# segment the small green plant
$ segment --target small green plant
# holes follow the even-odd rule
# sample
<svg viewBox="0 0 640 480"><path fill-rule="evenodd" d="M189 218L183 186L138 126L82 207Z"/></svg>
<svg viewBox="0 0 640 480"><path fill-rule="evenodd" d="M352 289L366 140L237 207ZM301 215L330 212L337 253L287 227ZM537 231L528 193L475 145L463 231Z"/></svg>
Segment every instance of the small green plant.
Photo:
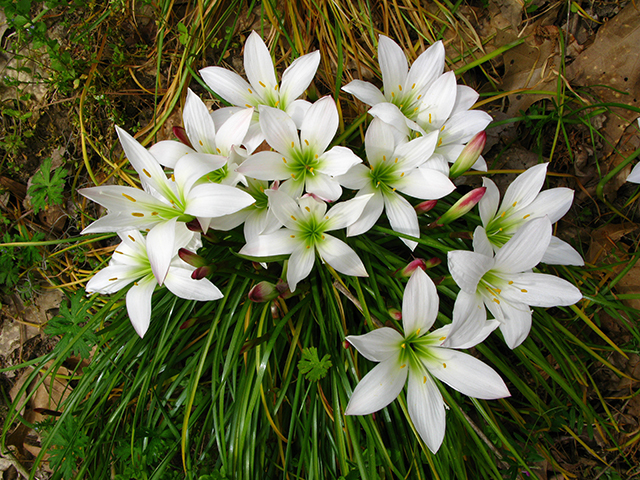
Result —
<svg viewBox="0 0 640 480"><path fill-rule="evenodd" d="M329 369L332 365L329 354L324 355L322 359L319 358L317 350L315 347L304 348L302 352L302 359L298 362L298 367L301 373L310 381L317 381L325 377Z"/></svg>
<svg viewBox="0 0 640 480"><path fill-rule="evenodd" d="M91 349L98 341L98 337L94 332L90 330L83 332L83 324L90 319L89 309L92 305L90 301L86 300L84 296L84 291L78 290L70 299L69 305L62 303L58 315L49 321L45 329L45 333L53 336L57 335L61 337L55 348L59 351L65 351L70 343L74 346L68 353L88 359L90 355ZM82 336L79 341L74 340L78 334Z"/></svg>
<svg viewBox="0 0 640 480"><path fill-rule="evenodd" d="M65 180L68 173L66 169L60 168L56 169L51 176L51 158L46 158L43 162L38 172L33 176L32 183L27 192L32 196L32 204L35 214L45 209L49 206L62 204L64 199L63 195Z"/></svg>
<svg viewBox="0 0 640 480"><path fill-rule="evenodd" d="M49 451L49 464L51 468L58 471L62 476L62 478L71 478L79 460L83 458L85 449L89 444L89 439L81 425L79 425L76 417L69 416L65 422L61 424L60 428L53 430L51 442L56 446ZM44 425L46 432L46 426Z"/></svg>
<svg viewBox="0 0 640 480"><path fill-rule="evenodd" d="M37 265L42 261L42 255L37 247L22 247L18 248L17 247L0 247L0 286L5 286L9 288L16 286L22 277L28 277L32 268ZM40 241L45 237L42 233L36 233L33 237L29 238L26 234L21 232L13 235L9 232L5 232L2 238L2 243L6 244L17 242Z"/></svg>

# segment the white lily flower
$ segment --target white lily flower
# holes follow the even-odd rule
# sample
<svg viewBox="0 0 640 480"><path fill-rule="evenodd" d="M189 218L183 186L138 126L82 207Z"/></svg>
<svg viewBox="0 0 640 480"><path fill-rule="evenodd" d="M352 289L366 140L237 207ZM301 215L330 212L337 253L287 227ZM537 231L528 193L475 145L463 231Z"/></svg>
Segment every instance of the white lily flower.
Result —
<svg viewBox="0 0 640 480"><path fill-rule="evenodd" d="M345 411L346 415L366 415L384 408L398 396L408 379L407 406L409 414L420 436L433 453L437 452L443 440L446 426L445 404L434 377L465 395L482 399L495 399L510 396L509 391L501 377L489 366L472 356L455 350L461 348L469 348L483 341L496 327L496 322L486 322L483 329L470 341L460 343L451 332L451 324L427 334L434 323L438 312L438 297L435 285L422 269L417 269L410 278L403 297L402 316L404 335L391 328L383 327L361 336L346 336L347 340L366 358L379 363L360 381L353 393ZM448 348L441 345L446 338L449 342Z"/></svg>
<svg viewBox="0 0 640 480"><path fill-rule="evenodd" d="M507 189L503 200L499 207L500 195L498 188L492 180L484 178L483 184L487 189L485 194L478 204L480 214L483 225L492 248L496 252L526 223L536 218L546 215L552 224L556 222L566 214L572 204L574 193L571 189L562 187L549 189L541 192L545 180L548 163L536 165L530 168L515 179ZM554 236L549 243L549 247L541 261L548 264L573 265L580 266L584 265L584 261L578 252L570 245Z"/></svg>
<svg viewBox="0 0 640 480"><path fill-rule="evenodd" d="M297 58L285 71L282 77L282 83L278 85L273 62L267 46L254 30L247 39L244 48L244 67L249 83L237 74L224 68L215 66L203 68L200 72L204 80L211 89L229 103L238 107L256 108L262 105L278 108L286 112L298 122L310 106L309 102L298 99L308 87L314 77L320 61L320 53L316 51ZM252 128L250 146L257 146L265 139L261 136L259 128ZM225 116L221 111L232 107L228 107L216 111ZM257 119L254 117L254 123L257 127Z"/></svg>
<svg viewBox="0 0 640 480"><path fill-rule="evenodd" d="M134 282L126 296L127 311L131 322L137 334L142 338L149 327L152 307L151 298L156 286L164 284L171 292L182 298L203 301L216 300L224 295L207 279L193 280L190 274L196 269L182 261L177 254L178 248L185 247L195 251L201 244L199 235L189 231L184 224L178 222L174 219L156 230L152 230L145 238L138 230L131 230L118 233L122 242L116 249L108 266L100 271L87 282L86 293L94 293L111 294ZM163 262L165 248L172 252L170 263L162 279L157 278L155 271L165 269L157 264L158 260Z"/></svg>
<svg viewBox="0 0 640 480"><path fill-rule="evenodd" d="M238 253L254 257L271 257L281 255L290 255L287 272L287 281L291 292L295 291L297 284L309 275L313 267L317 251L321 259L338 271L347 275L364 277L368 276L365 268L358 256L348 245L325 232L348 227L360 216L370 196L363 196L336 204L328 212L326 203L309 196L301 197L298 202L280 190L267 192L274 215L286 226L272 234L259 235L244 246Z"/></svg>
<svg viewBox="0 0 640 480"><path fill-rule="evenodd" d="M336 200L341 196L342 190L339 183L334 177L344 174L353 166L363 161L346 147L336 146L327 150L337 130L339 119L336 105L332 97L326 96L314 103L305 114L299 135L293 120L283 111L268 107L260 106L260 124L268 143L276 151L261 151L249 157L236 171L246 176L264 180L283 180L278 188L294 198L299 197L304 191L315 194L325 200L332 201Z"/></svg>
<svg viewBox="0 0 640 480"><path fill-rule="evenodd" d="M372 227L385 209L393 230L402 233L416 237L420 235L418 219L415 209L399 192L421 200L439 199L451 193L455 187L448 177L439 171L426 168L419 168L433 153L438 137L437 132L397 145L389 126L379 119L375 117L365 134L365 148L370 168L363 165L356 165L344 175L338 177L338 181L345 187L359 190L357 196L373 194L359 219L348 227L347 235L352 236L364 233ZM402 240L412 251L417 246L416 242L402 238Z"/></svg>
<svg viewBox="0 0 640 480"><path fill-rule="evenodd" d="M158 161L162 165L173 169L181 158L185 155L191 155L192 160L196 158L203 164L210 163L210 172L207 172L209 181L234 186L241 181L246 184L244 177L234 170L249 154L241 147L250 125L254 109L244 109L231 115L217 130L206 104L189 88L183 112L183 121L186 134L191 146L174 140L159 141L148 149Z"/></svg>
<svg viewBox="0 0 640 480"><path fill-rule="evenodd" d="M521 344L529 334L533 317L529 306L548 307L573 305L582 298L580 290L566 280L551 275L531 272L533 268L541 261L551 240L551 224L548 217L538 217L525 224L495 255L483 227L476 227L473 241L474 251L453 251L448 253L448 265L452 276L461 289L454 305L453 331L462 330L471 336L483 327L486 314L483 303L499 323L506 343L512 349Z"/></svg>
<svg viewBox="0 0 640 480"><path fill-rule="evenodd" d="M82 195L107 208L108 214L89 225L82 233L116 232L130 229L147 230L174 218L186 223L197 217L206 231L208 218L233 213L253 203L255 199L250 195L231 186L209 183L195 183L204 175L210 172L212 164L208 159L193 155L185 155L176 163L173 174L168 178L154 156L125 131L116 127L123 149L130 162L139 175L144 190L131 187L102 185L78 190ZM224 164L224 160L221 156L221 163L217 168Z"/></svg>

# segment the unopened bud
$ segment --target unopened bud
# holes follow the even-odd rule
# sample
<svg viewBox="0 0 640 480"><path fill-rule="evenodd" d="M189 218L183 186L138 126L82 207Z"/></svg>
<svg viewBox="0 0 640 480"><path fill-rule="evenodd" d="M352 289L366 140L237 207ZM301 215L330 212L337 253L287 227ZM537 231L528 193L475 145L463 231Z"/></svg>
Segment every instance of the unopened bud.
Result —
<svg viewBox="0 0 640 480"><path fill-rule="evenodd" d="M429 200L422 202L414 207L415 210L418 215L423 214L429 211L434 208L437 204L437 200Z"/></svg>
<svg viewBox="0 0 640 480"><path fill-rule="evenodd" d="M406 278L410 277L413 272L419 268L424 271L426 268L426 261L420 258L416 258L404 267L395 271L394 274L395 277Z"/></svg>
<svg viewBox="0 0 640 480"><path fill-rule="evenodd" d="M482 152L485 146L487 137L485 131L482 131L474 136L466 145L459 156L450 169L449 176L452 179L456 178L464 173L472 167L478 159Z"/></svg>
<svg viewBox="0 0 640 480"><path fill-rule="evenodd" d="M279 293L279 296L285 300L291 297L294 294L290 291L288 283L282 280L283 279L278 279L278 281L275 287Z"/></svg>
<svg viewBox="0 0 640 480"><path fill-rule="evenodd" d="M178 252L179 257L185 262L190 265L196 267L203 267L208 265L207 260L201 256L189 250L184 248L180 248Z"/></svg>
<svg viewBox="0 0 640 480"><path fill-rule="evenodd" d="M425 262L425 268L428 269L433 268L441 264L441 259L436 257L433 257Z"/></svg>
<svg viewBox="0 0 640 480"><path fill-rule="evenodd" d="M199 267L195 269L192 273L191 278L195 280L199 280L206 277L211 274L213 269L210 265L206 265L206 266Z"/></svg>
<svg viewBox="0 0 640 480"><path fill-rule="evenodd" d="M470 191L456 202L447 212L434 222L438 226L445 225L461 217L470 211L480 200L486 192L486 187L480 187Z"/></svg>
<svg viewBox="0 0 640 480"><path fill-rule="evenodd" d="M390 317L395 320L397 321L401 321L402 319L402 312L394 308L390 308L388 311Z"/></svg>
<svg viewBox="0 0 640 480"><path fill-rule="evenodd" d="M174 126L173 128L173 132L180 142L187 146L191 148L193 148L193 147L188 136L186 131L184 127L178 126Z"/></svg>
<svg viewBox="0 0 640 480"><path fill-rule="evenodd" d="M197 318L193 317L195 318L191 318L182 323L179 328L181 330L187 329L191 327L196 323L197 319Z"/></svg>
<svg viewBox="0 0 640 480"><path fill-rule="evenodd" d="M257 303L261 303L273 300L278 297L280 293L274 284L267 281L262 281L254 286L250 291L248 295L250 300Z"/></svg>

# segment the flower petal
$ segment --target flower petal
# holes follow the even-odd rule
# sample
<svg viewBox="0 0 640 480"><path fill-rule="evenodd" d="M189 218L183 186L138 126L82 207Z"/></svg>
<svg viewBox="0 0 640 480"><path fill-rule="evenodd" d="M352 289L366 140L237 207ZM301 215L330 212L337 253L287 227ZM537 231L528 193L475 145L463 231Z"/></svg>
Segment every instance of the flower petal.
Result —
<svg viewBox="0 0 640 480"><path fill-rule="evenodd" d="M363 378L360 381L356 387L345 410L345 415L366 415L377 411L385 407L395 400L406 383L408 367L401 368L398 353L397 353L383 361L376 366Z"/></svg>
<svg viewBox="0 0 640 480"><path fill-rule="evenodd" d="M400 346L404 339L396 330L386 327L382 327L362 335L351 335L346 337L346 340L354 346L358 351L362 355L370 361L381 362L389 358L393 355L398 353Z"/></svg>
<svg viewBox="0 0 640 480"><path fill-rule="evenodd" d="M391 159L394 152L395 141L393 133L388 124L378 117L374 117L365 134L365 149L368 162L370 166L374 168L387 159Z"/></svg>
<svg viewBox="0 0 640 480"><path fill-rule="evenodd" d="M392 39L380 34L378 42L378 57L380 68L382 74L385 97L390 100L393 91L396 95L406 82L408 70L408 65L406 57L402 49Z"/></svg>
<svg viewBox="0 0 640 480"><path fill-rule="evenodd" d="M216 138L216 145L219 150L217 153L224 156L231 156L232 147L242 145L246 136L252 121L254 110L247 108L235 113L225 122L220 126Z"/></svg>
<svg viewBox="0 0 640 480"><path fill-rule="evenodd" d="M541 216L548 216L550 223L554 224L564 216L570 208L573 201L574 191L568 188L559 187L550 189L540 192L532 202L518 212L519 215L535 218Z"/></svg>
<svg viewBox="0 0 640 480"><path fill-rule="evenodd" d="M507 289L503 289L501 296L506 299L511 303L521 303L532 306L546 307L563 306L575 304L582 299L582 295L579 289L567 281L553 275L536 273L522 273L509 278L513 281L512 288Z"/></svg>
<svg viewBox="0 0 640 480"><path fill-rule="evenodd" d="M530 331L532 323L532 314L529 308L525 304L511 305L509 302L503 301L500 306L504 319L500 321L500 329L504 337L506 343L509 348L513 349L520 345L527 337Z"/></svg>
<svg viewBox="0 0 640 480"><path fill-rule="evenodd" d="M547 217L538 217L524 224L516 233L496 254L494 259L495 261L493 269L500 272L509 273L519 273L533 268L540 262L550 242L551 236L551 225Z"/></svg>
<svg viewBox="0 0 640 480"><path fill-rule="evenodd" d="M283 74L280 91L280 99L283 104L288 107L290 103L300 97L309 86L315 75L321 58L320 51L315 51L302 56L293 61Z"/></svg>
<svg viewBox="0 0 640 480"><path fill-rule="evenodd" d="M451 113L455 100L457 91L457 87L455 75L453 71L449 71L437 78L431 85L425 94L421 102L419 109L417 123L427 130L439 130L441 126L445 124Z"/></svg>
<svg viewBox="0 0 640 480"><path fill-rule="evenodd" d="M412 65L409 71L406 84L408 86L415 84L419 94L423 94L431 85L434 81L442 75L445 63L445 50L442 41L437 41L421 54Z"/></svg>
<svg viewBox="0 0 640 480"><path fill-rule="evenodd" d="M491 220L495 217L498 209L500 198L500 193L495 183L491 180L487 178L483 178L483 185L486 189L485 193L478 204L479 212L483 225L486 227Z"/></svg>
<svg viewBox="0 0 640 480"><path fill-rule="evenodd" d="M200 74L208 86L218 95L231 104L239 107L247 106L252 107L256 103L252 94L251 86L241 77L236 73L221 67L213 66L200 70Z"/></svg>
<svg viewBox="0 0 640 480"><path fill-rule="evenodd" d="M354 80L342 87L342 90L355 96L358 100L371 106L387 101L381 91L371 83L359 80Z"/></svg>
<svg viewBox="0 0 640 480"><path fill-rule="evenodd" d="M274 214L283 225L292 230L300 230L299 222L302 218L302 213L297 203L288 195L280 189L278 190L266 190L265 192L269 199L269 206Z"/></svg>
<svg viewBox="0 0 640 480"><path fill-rule="evenodd" d="M362 277L367 277L368 274L362 262L354 250L345 243L338 239L330 235L324 235L325 238L317 242L316 247L322 259L337 271L346 275Z"/></svg>
<svg viewBox="0 0 640 480"><path fill-rule="evenodd" d="M444 438L446 423L445 405L441 394L431 375L425 370L412 368L409 377L407 396L407 408L412 421L421 438L432 452L436 453L440 447Z"/></svg>
<svg viewBox="0 0 640 480"><path fill-rule="evenodd" d="M342 193L342 189L338 181L335 179L318 171L310 175L307 173L305 180L305 187L307 192L314 194L326 201L334 201L339 199Z"/></svg>
<svg viewBox="0 0 640 480"><path fill-rule="evenodd" d="M309 147L315 154L321 155L327 148L334 137L338 127L339 118L337 108L335 102L331 96L325 96L313 103L307 112L301 126L300 137Z"/></svg>
<svg viewBox="0 0 640 480"><path fill-rule="evenodd" d="M262 151L252 155L243 162L235 171L249 177L261 180L283 180L290 177L291 173L286 163L286 159L280 153L271 151Z"/></svg>
<svg viewBox="0 0 640 480"><path fill-rule="evenodd" d="M469 294L475 294L478 286L478 283L485 273L492 269L494 262L493 258L474 252L458 250L448 252L448 265L452 276L461 289Z"/></svg>
<svg viewBox="0 0 640 480"><path fill-rule="evenodd" d="M249 194L235 187L224 185L207 183L194 186L191 190L186 200L185 214L192 215L198 217L215 217L234 213L254 203L255 199Z"/></svg>
<svg viewBox="0 0 640 480"><path fill-rule="evenodd" d="M454 304L453 317L451 328L442 345L443 347L454 348L470 348L480 343L494 330L500 325L495 321L488 322L486 319L486 312L481 296L477 294L470 294L461 289Z"/></svg>
<svg viewBox="0 0 640 480"><path fill-rule="evenodd" d="M320 164L316 170L320 172L334 177L345 174L353 167L361 163L362 161L353 151L346 147L338 146L334 146L328 151L327 151L319 158Z"/></svg>
<svg viewBox="0 0 640 480"><path fill-rule="evenodd" d="M391 185L401 192L412 197L425 200L439 199L449 194L456 188L449 178L441 172L436 170L423 168L417 168L410 171L409 175L405 175L398 180L393 182Z"/></svg>
<svg viewBox="0 0 640 480"><path fill-rule="evenodd" d="M494 257L493 248L487 237L486 231L483 227L479 226L475 230L473 236L473 244L474 252L479 253L488 257Z"/></svg>
<svg viewBox="0 0 640 480"><path fill-rule="evenodd" d="M479 97L479 95L474 89L464 85L458 85L457 87L456 100L452 110L451 115L453 115L459 112L465 112L469 110L476 102Z"/></svg>
<svg viewBox="0 0 640 480"><path fill-rule="evenodd" d="M439 300L436 288L434 283L422 269L416 269L411 276L405 289L402 306L402 318L405 336L421 331L423 335L429 330L435 321L438 313Z"/></svg>
<svg viewBox="0 0 640 480"><path fill-rule="evenodd" d="M217 287L207 279L194 280L191 276L193 270L191 269L172 267L169 271L165 280L165 284L168 289L178 297L190 300L209 301L220 299L224 296Z"/></svg>
<svg viewBox="0 0 640 480"><path fill-rule="evenodd" d="M300 142L296 126L294 122L285 111L261 105L259 107L259 118L260 126L265 137L270 146L275 150L285 155L289 155L292 150L300 148Z"/></svg>
<svg viewBox="0 0 640 480"><path fill-rule="evenodd" d="M432 132L400 145L393 152L392 157L396 157L400 160L397 165L397 169L406 171L417 167L421 165L431 157L434 152L438 139L438 132Z"/></svg>
<svg viewBox="0 0 640 480"><path fill-rule="evenodd" d="M373 194L366 194L364 195L359 195L349 200L335 204L326 215L327 219L326 227L325 231L331 231L345 228L354 223L361 215L368 201L372 198Z"/></svg>
<svg viewBox="0 0 640 480"><path fill-rule="evenodd" d="M160 165L169 168L174 168L179 159L181 159L185 154L195 153L195 150L179 141L171 140L163 140L152 145L148 150L154 157Z"/></svg>
<svg viewBox="0 0 640 480"><path fill-rule="evenodd" d="M126 305L129 318L137 334L143 338L149 327L152 307L152 295L157 284L154 276L150 274L145 277L132 286L126 295Z"/></svg>
<svg viewBox="0 0 640 480"><path fill-rule="evenodd" d="M381 193L377 192L370 198L358 219L353 223L347 227L347 235L348 237L360 235L370 230L376 222L384 210L384 200ZM358 193L356 197L368 194L374 190L371 186L367 186Z"/></svg>
<svg viewBox="0 0 640 480"><path fill-rule="evenodd" d="M137 279L146 274L139 265L131 264L123 264L121 265L110 265L96 273L89 281L85 287L86 293L92 293L97 292L103 294L110 294L118 291Z"/></svg>
<svg viewBox="0 0 640 480"><path fill-rule="evenodd" d="M551 265L563 265L584 266L584 261L581 255L569 244L552 235L550 243L541 261L544 263Z"/></svg>
<svg viewBox="0 0 640 480"><path fill-rule="evenodd" d="M486 128L492 120L492 117L484 111L475 110L460 112L450 116L445 124L445 128L441 133L442 145L457 144L465 144L471 140L476 134L486 129Z"/></svg>
<svg viewBox="0 0 640 480"><path fill-rule="evenodd" d="M147 253L152 271L159 285L162 285L168 272L172 258L178 253L175 247L176 229L177 217L165 222L157 225L149 231L146 238L147 248Z"/></svg>
<svg viewBox="0 0 640 480"><path fill-rule="evenodd" d="M187 95L183 112L183 117L184 127L191 143L196 150L203 153L216 154L216 132L215 125L205 104L191 89L188 89Z"/></svg>
<svg viewBox="0 0 640 480"><path fill-rule="evenodd" d="M415 210L408 201L395 192L383 193L386 213L393 230L413 237L419 237L420 233L417 215ZM413 251L417 245L417 242L403 238L400 239Z"/></svg>
<svg viewBox="0 0 640 480"><path fill-rule="evenodd" d="M435 347L430 350L436 358L425 363L431 374L454 389L468 396L481 399L495 399L510 396L509 391L499 374L483 362L470 355L448 348Z"/></svg>
<svg viewBox="0 0 640 480"><path fill-rule="evenodd" d="M291 254L288 262L287 279L290 291L294 292L299 282L307 277L313 268L315 260L315 249L306 244L298 243Z"/></svg>
<svg viewBox="0 0 640 480"><path fill-rule="evenodd" d="M538 196L546 178L546 174L548 163L537 165L528 169L517 177L510 185L506 192L501 206L497 213L498 216L504 211L514 207L514 203L520 209L528 205Z"/></svg>
<svg viewBox="0 0 640 480"><path fill-rule="evenodd" d="M258 91L263 99L266 99L271 92L275 92L275 88L277 83L273 62L269 51L262 39L254 30L245 41L244 50L244 66L246 75L253 88Z"/></svg>
<svg viewBox="0 0 640 480"><path fill-rule="evenodd" d="M285 228L266 235L259 235L248 242L239 252L240 254L255 257L268 257L291 254L300 243L293 238L291 238L296 232Z"/></svg>

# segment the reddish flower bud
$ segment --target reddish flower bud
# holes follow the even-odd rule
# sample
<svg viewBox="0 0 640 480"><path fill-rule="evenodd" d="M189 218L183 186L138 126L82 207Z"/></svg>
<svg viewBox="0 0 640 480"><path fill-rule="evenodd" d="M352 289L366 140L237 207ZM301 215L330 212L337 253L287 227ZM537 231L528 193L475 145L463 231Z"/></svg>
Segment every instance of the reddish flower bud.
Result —
<svg viewBox="0 0 640 480"><path fill-rule="evenodd" d="M183 127L179 126L174 126L172 130L173 130L174 135L178 138L179 141L185 145L189 146L190 148L194 148L193 147L185 129Z"/></svg>
<svg viewBox="0 0 640 480"><path fill-rule="evenodd" d="M415 210L418 215L423 214L429 211L434 208L437 204L437 200L429 200L422 202L414 207Z"/></svg>
<svg viewBox="0 0 640 480"><path fill-rule="evenodd" d="M192 266L197 267L203 267L208 265L208 262L202 257L191 251L184 248L180 248L178 252L179 257L185 262Z"/></svg>
<svg viewBox="0 0 640 480"><path fill-rule="evenodd" d="M411 275L416 269L420 268L425 271L426 267L426 261L420 258L416 258L404 267L395 271L394 276L403 278L407 278L411 276Z"/></svg>
<svg viewBox="0 0 640 480"><path fill-rule="evenodd" d="M394 308L390 308L388 311L390 317L395 320L397 321L401 321L402 319L402 312Z"/></svg>
<svg viewBox="0 0 640 480"><path fill-rule="evenodd" d="M262 281L254 286L250 291L248 295L250 300L257 303L261 303L273 300L278 297L280 293L274 284L267 281Z"/></svg>
<svg viewBox="0 0 640 480"><path fill-rule="evenodd" d="M455 162L450 168L449 177L452 179L456 178L464 173L472 167L478 159L482 152L485 146L487 137L486 132L482 131L474 136L467 144Z"/></svg>
<svg viewBox="0 0 640 480"><path fill-rule="evenodd" d="M447 224L461 217L470 211L480 200L486 192L486 187L479 187L469 192L461 198L443 215L433 223L439 226Z"/></svg>

